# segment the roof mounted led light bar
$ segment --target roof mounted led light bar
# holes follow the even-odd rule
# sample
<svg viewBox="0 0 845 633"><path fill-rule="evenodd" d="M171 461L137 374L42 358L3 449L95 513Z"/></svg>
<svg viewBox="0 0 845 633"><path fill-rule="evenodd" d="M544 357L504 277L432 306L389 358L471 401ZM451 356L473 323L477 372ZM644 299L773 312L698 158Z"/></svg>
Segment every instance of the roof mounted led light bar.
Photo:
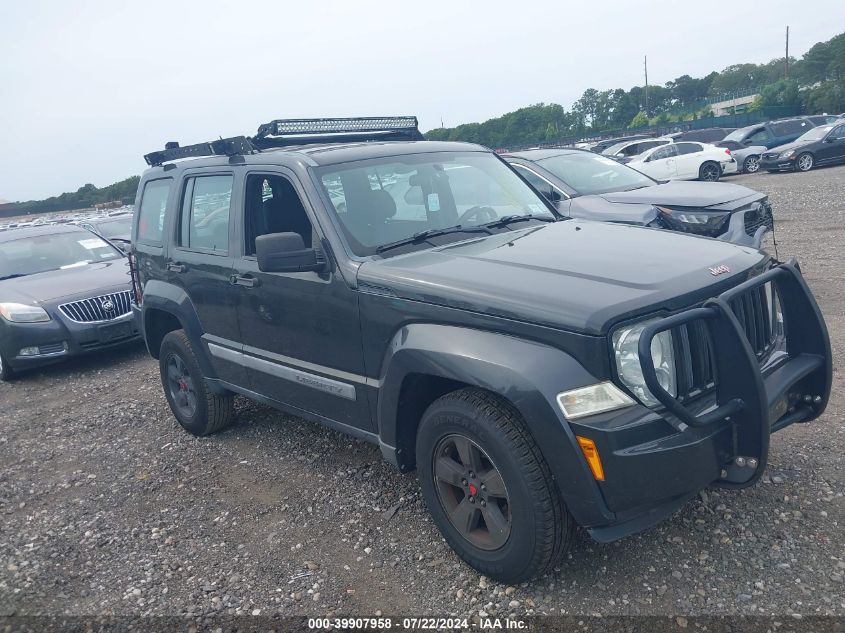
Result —
<svg viewBox="0 0 845 633"><path fill-rule="evenodd" d="M298 119L280 119L261 125L254 137L240 136L182 147L176 142L167 143L164 150L153 152L144 156L146 162L152 167L177 159L219 155L234 156L252 153L264 149L327 143L385 141L408 141L425 140L418 128L417 118L413 116L377 117Z"/></svg>
<svg viewBox="0 0 845 633"><path fill-rule="evenodd" d="M339 134L354 134L370 132L419 134L417 118L412 116L400 117L366 117L344 118L300 119L285 119L275 120L260 126L256 136L260 138L268 136L297 136Z"/></svg>

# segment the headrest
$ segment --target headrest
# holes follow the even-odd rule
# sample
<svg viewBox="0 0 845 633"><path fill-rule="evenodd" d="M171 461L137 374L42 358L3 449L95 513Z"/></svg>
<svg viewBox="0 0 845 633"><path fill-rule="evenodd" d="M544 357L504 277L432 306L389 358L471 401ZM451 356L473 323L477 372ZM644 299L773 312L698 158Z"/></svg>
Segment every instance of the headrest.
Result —
<svg viewBox="0 0 845 633"><path fill-rule="evenodd" d="M356 219L371 224L382 223L396 214L397 209L395 201L391 195L386 191L381 189L371 191L358 203L353 211L352 215L357 216Z"/></svg>

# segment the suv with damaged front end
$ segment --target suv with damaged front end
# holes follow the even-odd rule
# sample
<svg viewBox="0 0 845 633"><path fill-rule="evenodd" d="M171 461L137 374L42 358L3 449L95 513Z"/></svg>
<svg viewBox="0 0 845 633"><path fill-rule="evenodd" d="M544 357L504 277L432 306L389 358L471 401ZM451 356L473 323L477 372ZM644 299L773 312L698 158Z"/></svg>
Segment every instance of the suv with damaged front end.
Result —
<svg viewBox="0 0 845 633"><path fill-rule="evenodd" d="M401 472L417 471L424 498L439 529L460 557L481 572L505 582L518 582L554 566L580 524L598 541L615 540L658 523L707 486L745 487L754 483L766 467L771 432L819 417L826 407L831 385L831 353L824 321L796 263L781 263L753 248L666 231L565 218L493 152L473 144L422 141L413 118L279 120L260 126L258 134L183 147L174 143L146 157L151 166L140 181L133 232L132 258L137 318L151 354L159 360L163 390L177 421L189 432L207 436L230 423L237 393L374 443Z"/></svg>

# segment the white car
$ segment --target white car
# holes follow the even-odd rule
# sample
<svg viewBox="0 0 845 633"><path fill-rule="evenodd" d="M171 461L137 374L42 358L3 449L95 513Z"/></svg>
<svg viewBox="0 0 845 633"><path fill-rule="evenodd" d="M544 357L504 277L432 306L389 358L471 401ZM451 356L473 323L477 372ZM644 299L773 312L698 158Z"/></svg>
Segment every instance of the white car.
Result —
<svg viewBox="0 0 845 633"><path fill-rule="evenodd" d="M657 180L690 180L717 181L722 175L738 172L737 164L728 149L705 143L693 142L680 142L663 145L652 149L632 158L627 165Z"/></svg>

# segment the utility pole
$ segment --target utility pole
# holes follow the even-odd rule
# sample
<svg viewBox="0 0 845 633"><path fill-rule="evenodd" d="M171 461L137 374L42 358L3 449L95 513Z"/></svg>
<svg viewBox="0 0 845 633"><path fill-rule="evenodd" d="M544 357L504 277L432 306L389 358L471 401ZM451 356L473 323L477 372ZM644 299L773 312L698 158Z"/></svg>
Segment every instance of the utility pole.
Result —
<svg viewBox="0 0 845 633"><path fill-rule="evenodd" d="M644 58L644 64L645 86L645 113L648 117L648 84L647 61L647 55Z"/></svg>
<svg viewBox="0 0 845 633"><path fill-rule="evenodd" d="M786 36L785 59L785 78L788 78L789 74L789 26L786 26Z"/></svg>

